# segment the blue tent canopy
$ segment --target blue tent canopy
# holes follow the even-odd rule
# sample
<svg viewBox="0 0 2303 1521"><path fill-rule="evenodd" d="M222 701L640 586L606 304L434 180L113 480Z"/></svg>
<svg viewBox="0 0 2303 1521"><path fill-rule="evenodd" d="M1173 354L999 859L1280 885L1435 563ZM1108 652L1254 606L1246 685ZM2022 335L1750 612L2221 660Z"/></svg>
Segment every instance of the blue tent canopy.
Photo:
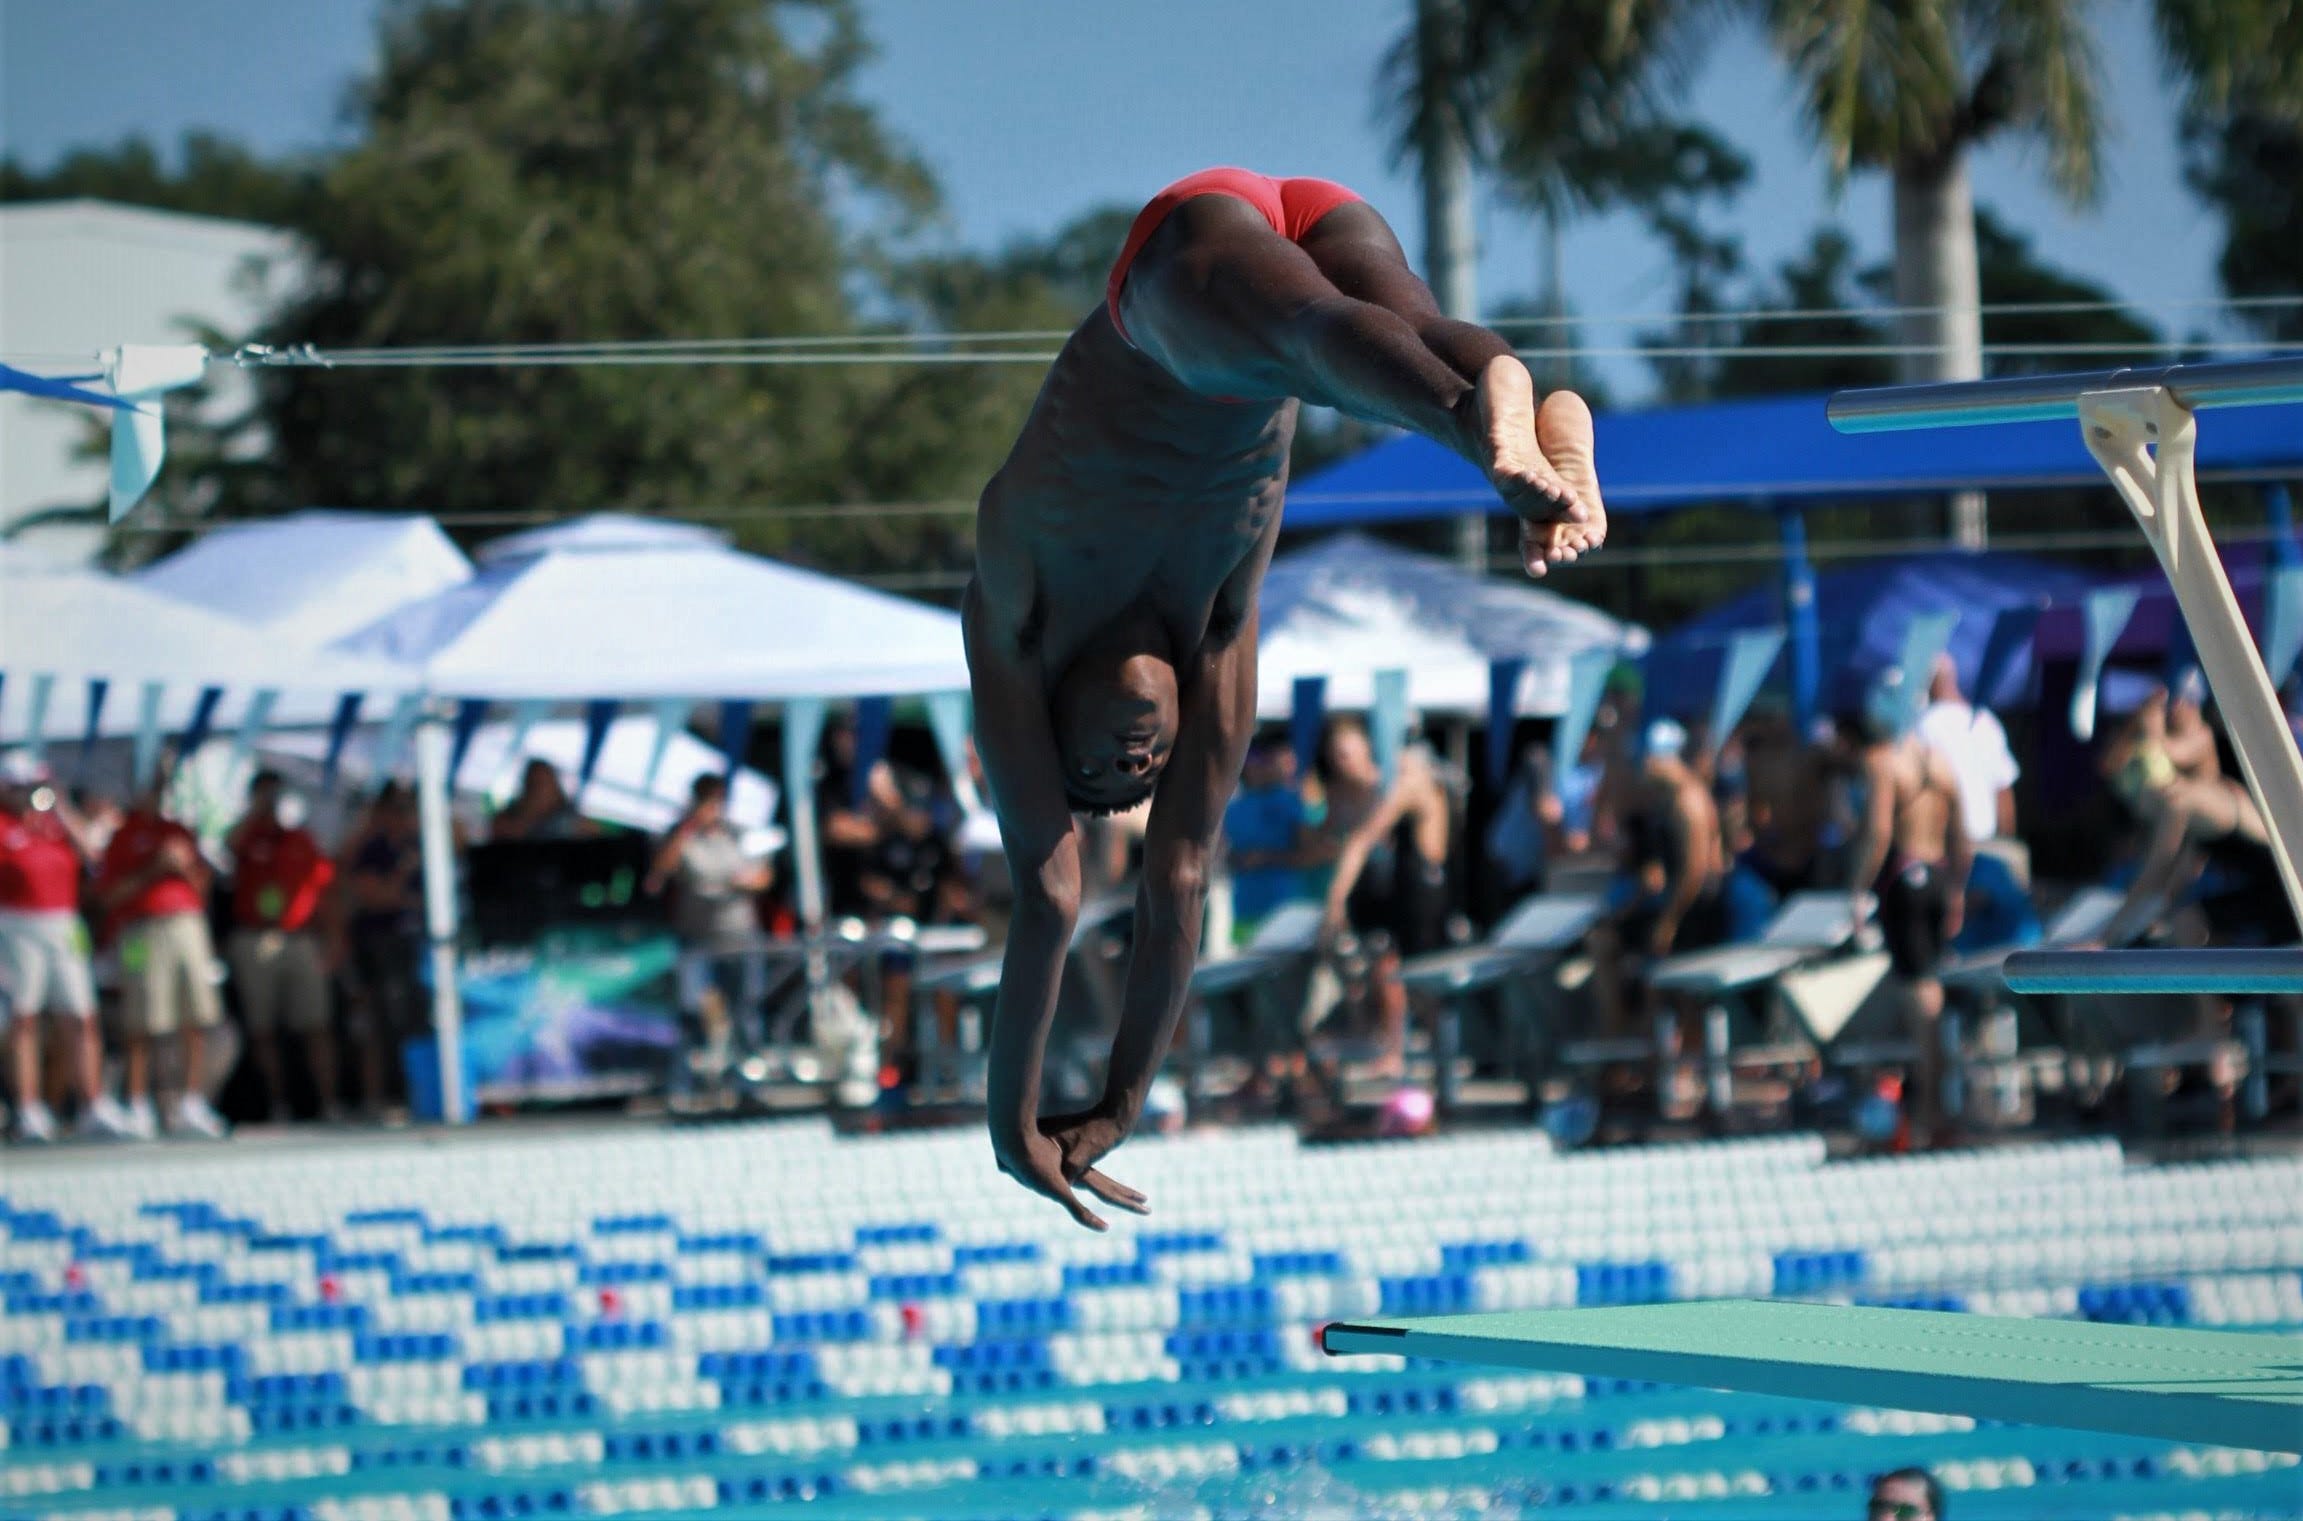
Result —
<svg viewBox="0 0 2303 1521"><path fill-rule="evenodd" d="M2075 604L2096 580L2065 566L2013 554L1946 551L1911 555L1828 571L1815 579L1817 622L1829 661L1820 695L1827 711L1858 702L1866 682L1897 661L1906 631L1917 616L1946 611L1959 613L1948 648L1967 691L1975 692L1995 623L2005 610ZM1650 712L1699 714L1710 702L1728 643L1738 631L1782 623L1781 590L1771 584L1726 602L1657 639L1645 661L1646 705ZM2028 657L2004 663L1992 693L1975 694L1994 706L2019 702L2029 683Z"/></svg>
<svg viewBox="0 0 2303 1521"><path fill-rule="evenodd" d="M1944 432L1919 431L1845 435L1829 427L1821 394L1601 415L1597 420L1597 452L1610 513L1635 513L1710 501L1756 505L1977 489L2098 485L2103 480L2072 422L2049 421ZM1290 529L1451 516L1474 510L1503 510L1485 479L1467 462L1417 434L1387 440L1291 486L1286 517ZM2200 427L2197 460L2200 478L2260 478L2303 471L2303 405L2224 410Z"/></svg>

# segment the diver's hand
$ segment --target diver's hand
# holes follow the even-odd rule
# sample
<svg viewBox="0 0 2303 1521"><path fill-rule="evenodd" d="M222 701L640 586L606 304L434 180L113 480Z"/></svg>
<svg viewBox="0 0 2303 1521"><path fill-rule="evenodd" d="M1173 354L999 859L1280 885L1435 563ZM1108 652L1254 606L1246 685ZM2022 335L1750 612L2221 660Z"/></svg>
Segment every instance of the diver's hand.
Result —
<svg viewBox="0 0 2303 1521"><path fill-rule="evenodd" d="M1000 1170L1026 1188L1061 1204L1081 1226L1100 1232L1109 1227L1076 1193L1065 1173L1063 1148L1059 1142L1035 1129L995 1122L992 1128L993 1150ZM1117 1187L1089 1168L1081 1175L1080 1184L1098 1192L1097 1185Z"/></svg>
<svg viewBox="0 0 2303 1521"><path fill-rule="evenodd" d="M1138 1214L1149 1214L1145 1195L1101 1173L1094 1165L1126 1139L1130 1129L1128 1123L1108 1108L1100 1107L1065 1115L1043 1117L1036 1125L1041 1135L1055 1142L1061 1151L1063 1177L1076 1187L1084 1187L1108 1204Z"/></svg>

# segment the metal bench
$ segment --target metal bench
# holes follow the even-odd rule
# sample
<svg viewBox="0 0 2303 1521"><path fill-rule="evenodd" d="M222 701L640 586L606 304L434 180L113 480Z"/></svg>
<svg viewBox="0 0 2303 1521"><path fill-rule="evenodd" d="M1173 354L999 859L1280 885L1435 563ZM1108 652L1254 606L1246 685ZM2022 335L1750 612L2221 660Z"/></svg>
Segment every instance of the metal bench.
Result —
<svg viewBox="0 0 2303 1521"><path fill-rule="evenodd" d="M1488 1048L1501 1055L1504 1067L1527 1084L1529 1106L1537 1104L1539 1079L1550 1055L1552 989L1545 974L1585 937L1604 912L1604 899L1595 894L1540 894L1519 903L1482 943L1416 957L1403 966L1403 979L1410 992L1435 1000L1434 1052L1437 1069L1435 1104L1443 1116L1461 1105L1457 1064L1466 1051L1467 1018L1485 1004L1497 1006L1497 1038Z"/></svg>
<svg viewBox="0 0 2303 1521"><path fill-rule="evenodd" d="M1841 890L1797 893L1784 904L1758 940L1665 958L1649 966L1646 981L1651 990L1697 1002L1703 1009L1703 1057L1706 1107L1714 1116L1724 1115L1732 1105L1732 1074L1736 1058L1776 1060L1803 1054L1786 1044L1738 1050L1733 1041L1733 1018L1739 1007L1749 1009L1763 1029L1780 1023L1773 1015L1775 985L1784 974L1829 958L1849 945L1858 931L1848 894ZM1676 1013L1658 1014L1652 1053L1658 1061L1668 1060L1678 1049L1678 1021Z"/></svg>

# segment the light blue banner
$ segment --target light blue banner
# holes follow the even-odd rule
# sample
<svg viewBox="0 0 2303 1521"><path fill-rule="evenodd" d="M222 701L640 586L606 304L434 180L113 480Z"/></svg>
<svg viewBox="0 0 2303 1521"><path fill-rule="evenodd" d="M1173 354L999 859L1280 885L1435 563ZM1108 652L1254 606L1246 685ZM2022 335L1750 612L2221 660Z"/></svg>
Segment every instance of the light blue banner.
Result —
<svg viewBox="0 0 2303 1521"><path fill-rule="evenodd" d="M958 796L964 801L974 800L974 789L968 765L969 701L967 693L943 692L927 696L925 703L931 728L941 757Z"/></svg>
<svg viewBox="0 0 2303 1521"><path fill-rule="evenodd" d="M671 740L685 729L691 704L677 698L655 702L651 709L655 731L641 786L642 793L652 793L664 758Z"/></svg>
<svg viewBox="0 0 2303 1521"><path fill-rule="evenodd" d="M1376 671L1373 680L1373 699L1370 716L1372 748L1387 787L1394 780L1410 722L1408 672L1403 669Z"/></svg>
<svg viewBox="0 0 2303 1521"><path fill-rule="evenodd" d="M414 731L423 711L424 700L419 694L404 694L395 705L379 736L374 761L374 777L379 783L396 775L407 758Z"/></svg>
<svg viewBox="0 0 2303 1521"><path fill-rule="evenodd" d="M1709 719L1708 752L1716 754L1739 723L1766 680L1787 640L1786 629L1781 626L1740 631L1733 636L1723 659L1719 684Z"/></svg>
<svg viewBox="0 0 2303 1521"><path fill-rule="evenodd" d="M148 786L157 769L161 744L160 710L166 689L163 682L147 681L141 685L132 753L133 786L140 792Z"/></svg>
<svg viewBox="0 0 2303 1521"><path fill-rule="evenodd" d="M236 767L249 760L268 726L270 717L281 695L278 689L263 688L251 694L231 751L231 764Z"/></svg>
<svg viewBox="0 0 2303 1521"><path fill-rule="evenodd" d="M27 724L23 748L37 761L45 755L45 723L55 684L55 678L52 674L43 673L32 676L28 697Z"/></svg>
<svg viewBox="0 0 2303 1521"><path fill-rule="evenodd" d="M1618 652L1610 647L1581 650L1570 660L1567 704L1555 729L1553 760L1555 776L1564 777L1567 771L1579 763L1581 753L1605 694L1607 679L1620 658Z"/></svg>
<svg viewBox="0 0 2303 1521"><path fill-rule="evenodd" d="M2094 740L2102 673L2110 654L2130 620L2141 596L2139 587L2109 587L2090 592L2083 605L2083 650L2069 716L2072 734L2083 742Z"/></svg>

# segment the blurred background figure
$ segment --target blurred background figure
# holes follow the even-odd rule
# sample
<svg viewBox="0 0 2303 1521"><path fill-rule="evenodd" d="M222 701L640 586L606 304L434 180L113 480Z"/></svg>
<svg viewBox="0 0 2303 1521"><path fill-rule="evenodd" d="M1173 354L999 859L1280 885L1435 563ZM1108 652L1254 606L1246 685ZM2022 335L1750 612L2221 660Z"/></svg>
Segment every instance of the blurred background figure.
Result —
<svg viewBox="0 0 2303 1521"><path fill-rule="evenodd" d="M1948 654L1938 657L1932 672L1927 705L1918 717L1917 732L1923 741L1946 757L1958 784L1963 822L1969 841L1977 843L2016 835L2016 800L2014 788L2022 773L2010 747L2004 726L1989 708L1970 702L1960 691L1956 662Z"/></svg>
<svg viewBox="0 0 2303 1521"><path fill-rule="evenodd" d="M2292 937L2294 928L2272 870L2264 821L2243 781L2224 772L2218 737L2203 708L2204 684L2194 672L2176 688L2155 687L2104 753L2101 765L2114 791L2136 818L2143 847L2128 893L2110 933L2115 938L2141 931L2146 915L2165 912L2196 885L2225 936L2241 943L2276 943ZM2201 883L2210 868L2220 869L2224 882Z"/></svg>
<svg viewBox="0 0 2303 1521"><path fill-rule="evenodd" d="M1634 963L1706 949L1726 939L1724 846L1712 790L1688 761L1688 730L1674 719L1658 717L1645 726L1635 784L1628 791L1621 826L1622 855L1615 893L1620 905L1611 920L1594 934L1595 986L1605 1027L1612 1032L1630 1031L1647 998L1642 980L1641 1008L1635 1009L1629 991ZM1658 1052L1665 1081L1657 1100L1666 1113L1674 1112L1687 1100L1677 1055L1687 1036L1681 1027L1677 1041ZM1697 1011L1683 1007L1678 1024L1683 1028Z"/></svg>
<svg viewBox="0 0 2303 1521"><path fill-rule="evenodd" d="M1945 994L1938 972L1963 919L1967 878L1973 856L1964 829L1960 784L1947 758L1916 733L1899 733L1900 705L1895 682L1881 682L1868 709L1839 720L1861 796L1848 873L1853 923L1863 924L1874 904L1893 975L1905 1000L1916 1059L1905 1112L1919 1135L1938 1145L1948 1140L1942 1090L1944 1055L1940 1026Z"/></svg>
<svg viewBox="0 0 2303 1521"><path fill-rule="evenodd" d="M291 1118L280 1035L284 1025L300 1042L314 1098L324 1119L339 1117L337 1051L332 1029L330 978L343 961L342 921L334 890L336 866L302 822L302 800L286 795L282 775L266 768L250 781L247 811L226 837L225 848L231 860L230 931L225 955L250 1051L264 1080L271 1117L276 1122Z"/></svg>
<svg viewBox="0 0 2303 1521"><path fill-rule="evenodd" d="M175 1037L182 1088L167 1112L167 1127L180 1134L220 1138L226 1127L198 1088L208 1032L222 1021L217 962L207 921L207 896L214 876L190 830L165 812L170 766L164 758L142 784L105 853L95 889L108 937L116 942L121 978L126 1098L132 1129L141 1136L155 1130L153 1043Z"/></svg>
<svg viewBox="0 0 2303 1521"><path fill-rule="evenodd" d="M1730 900L1733 933L1740 939L1755 935L1786 897L1821 885L1824 837L1830 791L1825 752L1801 732L1786 708L1757 708L1742 730L1750 843L1736 856Z"/></svg>
<svg viewBox="0 0 2303 1521"><path fill-rule="evenodd" d="M596 835L600 827L579 814L556 768L547 759L530 758L523 769L520 788L511 801L491 821L489 835L491 841L568 839Z"/></svg>
<svg viewBox="0 0 2303 1521"><path fill-rule="evenodd" d="M765 994L757 897L773 884L773 869L765 859L751 854L726 814L727 782L722 776L704 772L693 781L689 808L657 850L645 883L649 895L671 892L671 920L680 949L678 998L682 1017L694 1020L704 1039L707 1066L724 1066L731 1016L752 1016Z"/></svg>
<svg viewBox="0 0 2303 1521"><path fill-rule="evenodd" d="M817 821L827 913L830 917L868 919L875 907L867 882L871 874L871 854L880 841L880 826L865 803L857 775L857 731L852 715L837 710L826 717L815 770Z"/></svg>
<svg viewBox="0 0 2303 1521"><path fill-rule="evenodd" d="M1322 829L1336 856L1325 897L1325 921L1331 942L1348 928L1368 955L1365 996L1379 1040L1378 1075L1397 1076L1403 1072L1409 996L1401 975L1403 959L1444 947L1451 908L1447 872L1453 829L1452 805L1427 748L1417 743L1403 746L1393 778L1387 786L1365 727L1356 719L1340 718L1330 722L1322 741L1319 772L1327 807Z"/></svg>
<svg viewBox="0 0 2303 1521"><path fill-rule="evenodd" d="M1924 1468L1908 1467L1879 1476L1873 1483L1865 1512L1866 1521L1947 1521L1940 1481Z"/></svg>
<svg viewBox="0 0 2303 1521"><path fill-rule="evenodd" d="M1549 866L1568 814L1555 786L1550 748L1537 744L1526 747L1483 836L1487 867L1482 917L1490 922L1501 918L1519 899L1544 890Z"/></svg>
<svg viewBox="0 0 2303 1521"><path fill-rule="evenodd" d="M427 1029L430 1013L420 977L424 958L424 886L416 799L407 785L392 780L379 787L365 812L344 840L339 855L344 898L346 961L352 995L350 1029L359 1053L360 1107L363 1117L375 1119L387 1111L402 1044Z"/></svg>
<svg viewBox="0 0 2303 1521"><path fill-rule="evenodd" d="M1300 780L1293 745L1285 731L1265 730L1253 739L1244 762L1241 783L1226 810L1223 827L1231 889L1233 942L1245 945L1269 915L1291 903L1311 900L1314 892L1313 865L1334 850L1323 846Z"/></svg>
<svg viewBox="0 0 2303 1521"><path fill-rule="evenodd" d="M70 805L57 795L47 767L22 750L0 755L0 1028L5 1030L14 1132L19 1141L44 1142L56 1138L57 1122L43 1096L43 1020L51 1020L67 1044L79 1130L88 1134L117 1137L134 1131L134 1121L103 1089L103 1054L89 939L79 911L86 861L82 827Z"/></svg>

